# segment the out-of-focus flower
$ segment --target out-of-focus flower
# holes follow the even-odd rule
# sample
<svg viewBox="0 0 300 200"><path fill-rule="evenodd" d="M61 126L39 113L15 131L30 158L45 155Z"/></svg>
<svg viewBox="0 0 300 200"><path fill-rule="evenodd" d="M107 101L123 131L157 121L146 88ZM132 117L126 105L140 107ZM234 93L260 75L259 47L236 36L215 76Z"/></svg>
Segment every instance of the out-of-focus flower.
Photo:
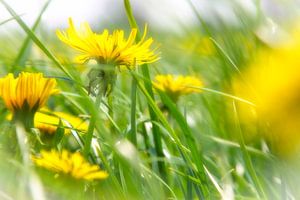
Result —
<svg viewBox="0 0 300 200"><path fill-rule="evenodd" d="M34 123L35 127L39 129L42 133L50 134L54 134L56 131L59 124L60 118L62 121L62 125L64 126L66 135L67 134L69 134L71 129L74 129L83 132L87 131L88 125L88 124L78 117L76 117L67 113L61 112L51 112L50 114L46 114L41 112L37 112L34 119ZM49 110L42 109L41 111L45 111L49 112Z"/></svg>
<svg viewBox="0 0 300 200"><path fill-rule="evenodd" d="M81 119L81 118L62 112L52 112L46 108L42 108L40 111L35 114L34 119L34 127L38 129L43 133L51 135L55 133L59 125L59 121L61 120L65 130L65 134L69 134L72 128L73 129L82 132L86 132L88 128L88 124ZM7 116L8 121L9 120L13 119L11 114Z"/></svg>
<svg viewBox="0 0 300 200"><path fill-rule="evenodd" d="M203 82L199 79L197 77L189 76L181 76L183 75L176 76L168 74L166 75L159 75L155 76L155 80L153 83L154 87L159 90L163 91L168 95L176 102L180 96L189 94L193 93L197 93L201 92L201 90L194 87L203 87Z"/></svg>
<svg viewBox="0 0 300 200"><path fill-rule="evenodd" d="M24 123L26 128L33 128L33 120L35 112L45 105L46 102L51 95L58 93L58 89L55 88L57 84L55 79L51 78L45 78L42 73L33 73L21 72L16 79L11 73L4 77L0 79L0 95L4 101L7 108L13 112L13 116L14 120L18 120Z"/></svg>
<svg viewBox="0 0 300 200"><path fill-rule="evenodd" d="M40 156L32 156L33 162L38 166L49 170L59 174L65 174L77 179L88 180L88 181L106 179L108 176L108 172L102 171L98 165L94 165L87 162L84 158L79 152L73 153L64 150L60 153L55 150L47 151L40 151Z"/></svg>
<svg viewBox="0 0 300 200"><path fill-rule="evenodd" d="M108 64L116 66L122 66L132 67L146 63L151 63L157 61L158 57L154 50L151 50L150 47L153 42L153 38L146 39L146 33L147 29L145 28L144 34L141 40L137 43L135 42L137 34L137 29L132 29L132 30L127 40L124 36L124 30L115 30L111 35L106 28L101 35L93 32L90 27L88 23L83 23L80 30L76 30L76 29L71 18L69 20L69 27L66 31L62 31L58 30L57 33L58 38L63 42L75 49L81 53L81 55L77 56L76 60L82 63L86 62L91 59L95 59L99 64Z"/></svg>
<svg viewBox="0 0 300 200"><path fill-rule="evenodd" d="M263 51L258 55L257 59L243 75L243 80L239 79L234 82L234 89L237 96L244 98L253 102L256 104L256 108L252 107L248 107L244 104L239 106L241 121L245 124L251 126L258 123L264 125L259 127L259 131L269 144L272 151L276 154L283 157L300 153L300 136L299 132L300 128L300 73L300 43L297 39L292 43L286 44L277 49Z"/></svg>

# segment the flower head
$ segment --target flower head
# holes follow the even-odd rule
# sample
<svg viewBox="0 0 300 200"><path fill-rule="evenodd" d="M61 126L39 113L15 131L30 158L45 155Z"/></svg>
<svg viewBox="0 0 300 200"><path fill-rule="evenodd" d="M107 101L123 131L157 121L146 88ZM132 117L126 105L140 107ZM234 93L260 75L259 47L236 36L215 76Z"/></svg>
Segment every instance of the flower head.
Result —
<svg viewBox="0 0 300 200"><path fill-rule="evenodd" d="M285 43L275 49L262 50L257 56L256 60L244 72L243 79L238 78L233 81L233 86L236 95L252 102L257 106L253 107L240 103L238 105L239 115L243 124L248 127L246 134L255 139L253 136L261 136L267 141L272 152L281 157L284 158L300 154L300 136L299 132L300 128L300 95L299 91L300 87L300 40L296 38L293 42Z"/></svg>
<svg viewBox="0 0 300 200"><path fill-rule="evenodd" d="M4 101L7 108L13 112L13 121L17 121L22 123L27 131L34 127L33 121L36 111L40 109L46 102L51 95L57 93L58 91L56 88L56 80L52 78L45 78L42 73L33 73L21 72L17 78L14 78L13 74L9 73L6 77L0 78L0 95Z"/></svg>
<svg viewBox="0 0 300 200"><path fill-rule="evenodd" d="M158 75L155 77L155 81L153 83L156 88L168 94L173 100L177 100L180 96L185 95L192 93L197 93L201 92L201 90L193 87L202 87L203 85L202 81L199 79L195 77L189 76L181 76L183 75L176 76L168 74L169 75Z"/></svg>
<svg viewBox="0 0 300 200"><path fill-rule="evenodd" d="M53 94L57 93L58 91L56 88L56 80L52 78L45 78L42 73L33 73L21 72L17 78L13 78L15 77L11 73L4 77L0 79L0 95L4 101L7 108L12 111L15 112L26 109L26 110L34 112L43 106L44 106L49 97Z"/></svg>
<svg viewBox="0 0 300 200"><path fill-rule="evenodd" d="M115 30L111 35L106 28L101 35L93 32L90 27L88 23L82 23L81 30L77 30L74 25L72 20L70 17L69 22L69 27L66 31L62 31L58 30L57 33L58 38L63 42L75 49L81 53L81 55L77 56L76 60L82 63L89 61L90 59L94 59L101 64L110 64L122 66L133 67L136 63L136 65L140 65L146 63L151 63L157 61L158 57L150 47L153 42L153 38L145 39L146 35L146 28L142 39L137 43L135 42L137 34L137 29L132 29L132 30L127 40L124 36L124 30Z"/></svg>
<svg viewBox="0 0 300 200"><path fill-rule="evenodd" d="M79 152L73 153L64 150L60 153L55 150L47 151L40 151L40 156L32 156L32 161L38 166L47 169L56 173L64 174L72 176L73 178L86 180L90 181L98 179L104 179L108 177L107 172L101 170L99 166L91 164L85 160L83 156Z"/></svg>

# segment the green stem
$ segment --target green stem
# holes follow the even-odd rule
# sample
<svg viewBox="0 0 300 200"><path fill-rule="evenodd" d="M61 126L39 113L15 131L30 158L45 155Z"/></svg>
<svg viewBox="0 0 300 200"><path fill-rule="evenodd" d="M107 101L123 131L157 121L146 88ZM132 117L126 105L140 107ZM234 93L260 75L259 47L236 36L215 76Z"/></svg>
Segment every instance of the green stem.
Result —
<svg viewBox="0 0 300 200"><path fill-rule="evenodd" d="M30 132L30 129L33 128L34 128L34 118L35 112L26 109L25 111L16 111L14 112L12 121L15 123L21 123L24 127L27 132Z"/></svg>
<svg viewBox="0 0 300 200"><path fill-rule="evenodd" d="M29 169L31 162L29 153L29 149L28 145L25 141L27 140L27 137L25 127L23 123L23 122L17 120L15 123L16 125L16 130L17 138L20 150L22 157L23 163L26 170Z"/></svg>
<svg viewBox="0 0 300 200"><path fill-rule="evenodd" d="M136 81L132 76L132 82L131 99L131 128L129 136L129 140L136 146L137 146L136 122L136 92L137 86Z"/></svg>
<svg viewBox="0 0 300 200"><path fill-rule="evenodd" d="M28 188L30 192L31 198L32 199L45 199L45 196L43 188L41 183L39 179L31 168L32 163L30 157L30 147L28 143L26 141L28 140L25 128L23 122L17 120L15 123L16 123L16 133L22 159L22 160L24 171L22 174L25 177L21 178L19 177L21 181L24 181L24 187ZM24 192L22 195L29 195ZM39 194L38 196L35 194Z"/></svg>
<svg viewBox="0 0 300 200"><path fill-rule="evenodd" d="M111 133L111 134L115 135L117 131L113 123L112 123L114 118L114 114L113 103L114 97L113 95L109 95L108 97L107 95L107 102L109 111L108 109L108 115L111 120L108 120L108 126Z"/></svg>
<svg viewBox="0 0 300 200"><path fill-rule="evenodd" d="M159 158L164 158L163 150L162 145L162 141L160 132L159 128L156 124L152 123L153 129L153 134L154 142L156 153ZM143 77L146 79L144 82L145 87L150 96L153 101L154 99L154 94L152 88L151 81L150 84L147 80L151 80L149 71L148 66L145 64L141 66ZM132 12L131 6L129 0L124 0L124 4L126 11L126 12L131 28L137 28L138 30L138 26ZM158 164L159 172L162 178L166 180L167 175L166 170L165 163L159 159L157 163ZM149 103L148 104L148 105L151 121L158 121L158 119L154 111ZM138 32L136 40L140 40L140 36L139 32Z"/></svg>
<svg viewBox="0 0 300 200"><path fill-rule="evenodd" d="M124 5L126 10L126 14L128 18L131 28L137 28L138 30L138 26L135 19L131 8L130 1L128 0L124 0Z"/></svg>
<svg viewBox="0 0 300 200"><path fill-rule="evenodd" d="M97 111L100 105L101 101L102 95L98 94L96 97L95 105L96 111L95 113L92 113L90 121L86 135L85 139L84 152L85 155L88 156L91 148L91 144L93 136L94 128L95 130L95 125L97 117Z"/></svg>

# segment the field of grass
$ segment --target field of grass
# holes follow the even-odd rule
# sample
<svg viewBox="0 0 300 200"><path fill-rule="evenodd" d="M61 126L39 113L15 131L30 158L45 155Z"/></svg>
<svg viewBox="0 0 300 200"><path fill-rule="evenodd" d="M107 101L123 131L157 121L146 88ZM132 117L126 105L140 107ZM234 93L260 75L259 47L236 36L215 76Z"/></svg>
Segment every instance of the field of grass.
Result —
<svg viewBox="0 0 300 200"><path fill-rule="evenodd" d="M256 1L256 16L248 17L236 6L236 14L239 21L239 27L224 23L212 24L205 21L191 2L187 0L198 20L198 25L191 27L182 26L182 35L151 29L151 24L136 17L129 0L119 1L123 6L129 23L108 25L106 32L70 18L68 27L54 31L48 31L46 25L40 21L50 2L46 3L32 27L28 26L9 4L9 1L0 0L1 4L11 14L11 18L0 23L1 28L13 22L18 23L18 29L0 36L0 176L0 199L42 200L47 199L205 199L300 199L299 183L300 117L299 89L300 85L300 30L297 26L281 25L286 34L284 38L277 35L271 40L258 30L270 21L260 9L260 1ZM126 30L114 31L119 25Z"/></svg>

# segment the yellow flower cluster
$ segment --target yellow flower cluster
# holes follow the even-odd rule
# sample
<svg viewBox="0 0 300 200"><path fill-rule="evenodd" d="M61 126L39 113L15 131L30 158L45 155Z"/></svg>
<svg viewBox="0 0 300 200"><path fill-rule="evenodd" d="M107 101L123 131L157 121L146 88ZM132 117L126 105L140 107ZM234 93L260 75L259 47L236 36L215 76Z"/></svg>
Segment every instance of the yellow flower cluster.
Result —
<svg viewBox="0 0 300 200"><path fill-rule="evenodd" d="M12 113L12 122L21 122L24 127L27 131L34 127L39 128L43 133L54 134L61 118L64 126L76 129L82 131L86 131L89 127L80 119L61 112L54 112L50 115L43 113L37 111L44 106L51 95L58 93L56 79L44 77L42 73L34 73L22 72L16 79L11 73L0 79L0 94L6 106ZM58 38L63 42L80 52L76 59L81 63L85 63L91 59L95 60L100 64L106 64L121 67L133 67L147 63L152 63L158 60L159 58L154 49L150 48L153 42L152 38L146 39L147 27L145 27L144 33L141 39L137 43L137 29L132 29L127 39L123 30L115 30L111 35L106 28L101 35L93 32L87 23L83 24L80 30L77 30L74 25L72 19L69 19L69 28L65 31L57 31ZM80 153L71 153L65 150L60 153L54 150L48 152L42 150L39 156L32 156L32 160L36 165L58 173L68 174L75 178L87 180L104 179L108 177L108 174L100 169L98 165L93 165L86 161ZM93 83L99 79L98 74L102 75L106 85L112 85L115 77L114 71L108 74L100 69L90 81L93 87L98 87L97 83ZM106 77L112 77L110 82ZM68 133L71 129L66 129Z"/></svg>
<svg viewBox="0 0 300 200"><path fill-rule="evenodd" d="M107 172L101 170L98 165L93 165L86 161L82 155L78 152L74 153L69 152L63 149L61 153L54 150L50 151L41 151L39 156L32 156L32 160L36 165L41 167L52 171L57 173L69 175L77 179L81 179L90 181L100 179L104 179L108 177Z"/></svg>
<svg viewBox="0 0 300 200"><path fill-rule="evenodd" d="M13 112L13 121L22 122L27 131L34 127L38 128L42 132L51 134L55 133L61 118L63 126L85 131L88 129L87 124L80 119L61 112L54 112L48 115L47 112L36 112L44 106L51 95L58 93L56 79L44 77L42 73L34 73L22 72L16 79L12 73L0 79L0 94L7 108ZM106 29L100 34L94 33L88 24L84 23L79 31L75 27L71 18L69 21L69 27L64 31L57 30L57 35L60 40L81 53L75 58L81 63L85 63L92 59L97 61L100 64L106 64L121 67L131 68L139 65L156 62L159 58L154 49L150 48L153 42L152 38L146 39L147 27L145 27L144 33L141 39L137 42L137 29L132 29L127 39L123 30L116 30L111 34ZM38 156L33 155L32 160L36 165L54 172L71 176L77 179L88 180L88 181L108 178L107 172L101 170L98 165L90 164L79 152L73 153L66 150L59 152L55 150L47 151L42 150ZM163 91L176 101L180 96L200 92L203 85L202 81L196 77L188 76L157 75L153 84L157 89ZM115 72L105 73L103 69L90 70L90 87L99 89L99 84L104 84L104 92L113 85L116 77ZM68 134L71 129L66 129Z"/></svg>
<svg viewBox="0 0 300 200"><path fill-rule="evenodd" d="M76 60L82 63L89 61L90 59L94 59L101 64L124 65L129 67L133 67L136 65L140 65L146 63L151 63L157 61L158 57L150 47L153 42L153 38L145 39L147 29L145 29L144 34L141 40L137 43L135 43L136 38L137 34L137 29L132 29L128 39L125 39L123 30L117 30L110 34L106 28L101 35L93 32L90 27L88 23L82 23L81 30L77 31L75 27L71 18L69 20L69 28L65 31L57 31L57 35L60 40L75 49L82 54L78 56L77 55Z"/></svg>
<svg viewBox="0 0 300 200"><path fill-rule="evenodd" d="M4 101L5 104L8 109L14 112L19 110L26 109L30 111L36 111L43 106L44 106L49 97L53 94L59 93L56 87L57 84L55 79L51 78L45 78L42 73L35 73L21 72L17 78L14 78L14 75L10 73L6 76L0 79L0 95Z"/></svg>
<svg viewBox="0 0 300 200"><path fill-rule="evenodd" d="M168 74L169 75L158 75L155 77L155 81L153 83L154 87L158 89L159 90L163 91L170 96L173 100L177 100L180 96L189 94L193 93L197 93L201 92L200 86L201 87L203 87L203 84L201 80L196 77L190 76L181 76L183 75L176 76Z"/></svg>

